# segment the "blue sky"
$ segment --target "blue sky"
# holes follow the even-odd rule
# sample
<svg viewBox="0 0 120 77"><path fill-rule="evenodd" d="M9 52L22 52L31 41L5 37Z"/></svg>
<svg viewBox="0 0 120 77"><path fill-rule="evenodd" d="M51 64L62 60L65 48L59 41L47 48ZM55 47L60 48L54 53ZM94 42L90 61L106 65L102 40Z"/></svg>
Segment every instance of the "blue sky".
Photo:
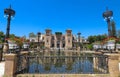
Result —
<svg viewBox="0 0 120 77"><path fill-rule="evenodd" d="M11 4L13 9L16 11L16 15L15 16L12 20L11 22L11 26L10 33L14 33L15 35L22 36L26 35L27 37L30 32L34 32L35 34L38 32L40 32L45 33L45 29L48 28L52 30L52 34L53 33L57 31L60 31L64 33L66 29L72 29L73 34L77 34L79 32L83 33L80 35L86 37L90 35L95 35L107 33L107 24L104 20L102 16L102 14L106 9L106 7L114 12L114 14L113 18L116 23L117 30L119 30L120 28L120 0L0 0L0 31L6 32L6 26L7 24L6 17L4 17L4 9L9 7L10 3Z"/></svg>

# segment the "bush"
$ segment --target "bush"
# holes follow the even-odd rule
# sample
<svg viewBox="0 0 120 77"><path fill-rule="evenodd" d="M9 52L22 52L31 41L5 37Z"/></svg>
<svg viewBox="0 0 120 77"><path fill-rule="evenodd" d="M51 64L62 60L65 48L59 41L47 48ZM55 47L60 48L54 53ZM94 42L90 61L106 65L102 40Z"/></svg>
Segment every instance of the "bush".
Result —
<svg viewBox="0 0 120 77"><path fill-rule="evenodd" d="M93 50L93 45L92 44L88 44L87 47L89 50Z"/></svg>

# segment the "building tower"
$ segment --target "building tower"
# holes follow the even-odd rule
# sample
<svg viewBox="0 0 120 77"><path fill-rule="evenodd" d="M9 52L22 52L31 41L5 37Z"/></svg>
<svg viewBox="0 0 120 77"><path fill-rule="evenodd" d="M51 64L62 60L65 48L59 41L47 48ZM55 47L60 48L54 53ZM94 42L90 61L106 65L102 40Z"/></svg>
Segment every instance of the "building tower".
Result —
<svg viewBox="0 0 120 77"><path fill-rule="evenodd" d="M72 48L72 30L68 30L70 29L66 30L65 41L65 48L68 49Z"/></svg>
<svg viewBox="0 0 120 77"><path fill-rule="evenodd" d="M51 35L51 30L49 29L44 30L46 31L45 38L45 47L50 48L51 46L51 37L52 33Z"/></svg>

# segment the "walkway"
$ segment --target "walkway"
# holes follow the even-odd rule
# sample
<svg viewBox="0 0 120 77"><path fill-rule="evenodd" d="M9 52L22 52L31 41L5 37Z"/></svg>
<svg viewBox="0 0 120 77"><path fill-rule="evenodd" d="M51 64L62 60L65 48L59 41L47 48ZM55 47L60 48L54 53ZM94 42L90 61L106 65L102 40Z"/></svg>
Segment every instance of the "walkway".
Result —
<svg viewBox="0 0 120 77"><path fill-rule="evenodd" d="M0 77L3 77L4 73L4 69L5 70L4 68L5 66L5 62L0 62Z"/></svg>

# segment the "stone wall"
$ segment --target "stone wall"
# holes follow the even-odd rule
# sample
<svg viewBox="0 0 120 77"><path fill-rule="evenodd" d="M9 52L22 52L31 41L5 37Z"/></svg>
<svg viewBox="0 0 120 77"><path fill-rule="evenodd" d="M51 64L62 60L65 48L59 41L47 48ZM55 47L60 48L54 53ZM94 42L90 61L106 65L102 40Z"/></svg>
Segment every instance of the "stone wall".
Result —
<svg viewBox="0 0 120 77"><path fill-rule="evenodd" d="M21 74L17 75L17 77L110 77L110 75L108 74Z"/></svg>
<svg viewBox="0 0 120 77"><path fill-rule="evenodd" d="M119 67L119 56L120 54L116 54L112 53L114 54L106 54L108 57L108 70L110 74L110 77L119 77L120 76Z"/></svg>

